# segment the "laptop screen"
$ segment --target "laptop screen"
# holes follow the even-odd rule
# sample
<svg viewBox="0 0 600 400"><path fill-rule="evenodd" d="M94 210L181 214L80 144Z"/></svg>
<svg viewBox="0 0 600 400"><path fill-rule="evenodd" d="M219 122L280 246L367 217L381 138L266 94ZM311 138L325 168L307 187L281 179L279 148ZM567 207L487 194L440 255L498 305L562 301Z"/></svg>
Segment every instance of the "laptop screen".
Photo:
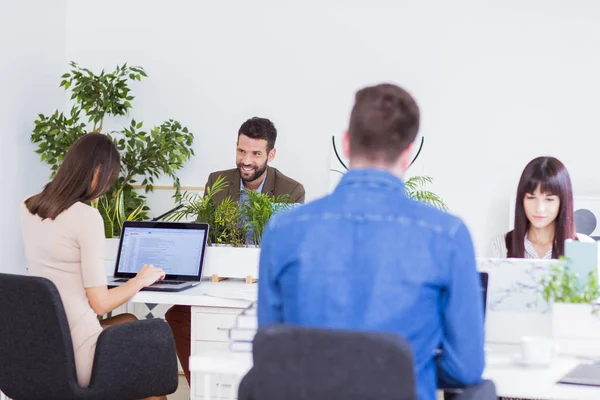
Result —
<svg viewBox="0 0 600 400"><path fill-rule="evenodd" d="M140 223L135 226L124 226L121 236L121 243L116 270L117 274L136 274L143 265L150 264L165 271L168 277L196 277L200 276L207 231L206 229L186 229L183 225L179 227L175 224L171 224L167 227L159 223L149 223L147 227Z"/></svg>
<svg viewBox="0 0 600 400"><path fill-rule="evenodd" d="M483 301L484 318L485 318L487 306L487 294L488 284L489 274L486 272L480 272L479 275L480 275L481 285L481 289Z"/></svg>

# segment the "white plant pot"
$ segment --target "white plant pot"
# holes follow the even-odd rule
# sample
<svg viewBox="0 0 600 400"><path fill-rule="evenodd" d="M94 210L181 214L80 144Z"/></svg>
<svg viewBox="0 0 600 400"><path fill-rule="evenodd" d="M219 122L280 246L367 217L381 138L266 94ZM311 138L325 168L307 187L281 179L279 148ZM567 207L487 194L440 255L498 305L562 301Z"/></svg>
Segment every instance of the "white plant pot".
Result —
<svg viewBox="0 0 600 400"><path fill-rule="evenodd" d="M553 338L558 345L558 351L563 354L592 357L600 357L600 312L593 314L593 307L589 304L552 303L552 334Z"/></svg>
<svg viewBox="0 0 600 400"><path fill-rule="evenodd" d="M105 255L104 255L106 275L110 277L114 276L114 270L119 248L120 238L111 238L109 239L105 239Z"/></svg>
<svg viewBox="0 0 600 400"><path fill-rule="evenodd" d="M206 277L253 279L258 279L260 248L256 247L240 247L218 246L207 246L202 276Z"/></svg>

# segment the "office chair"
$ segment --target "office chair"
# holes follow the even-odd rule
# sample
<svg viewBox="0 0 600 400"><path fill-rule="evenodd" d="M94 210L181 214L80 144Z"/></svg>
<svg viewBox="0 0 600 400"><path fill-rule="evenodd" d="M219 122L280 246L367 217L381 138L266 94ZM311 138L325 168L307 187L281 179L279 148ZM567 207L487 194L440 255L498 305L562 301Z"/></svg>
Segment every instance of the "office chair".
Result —
<svg viewBox="0 0 600 400"><path fill-rule="evenodd" d="M0 391L13 400L101 400L130 400L173 393L178 385L177 361L173 336L169 326L162 320L143 320L107 328L100 334L97 344L90 386L84 389L78 385L70 332L63 305L55 285L46 278L4 274L0 274Z"/></svg>
<svg viewBox="0 0 600 400"><path fill-rule="evenodd" d="M273 325L259 329L254 339L253 352L254 366L241 381L238 396L238 400L266 400L275 399L298 400L416 400L416 389L412 353L406 340L397 335L387 333L361 332L307 328L288 325ZM494 383L485 381L472 387L451 390L445 394L445 399L460 400L497 400Z"/></svg>
<svg viewBox="0 0 600 400"><path fill-rule="evenodd" d="M416 400L416 390L412 355L408 342L396 335L383 333L361 332L305 328L287 325L274 325L259 329L254 339L253 352L254 366L240 383L238 400L260 400L275 399L298 400L381 400Z"/></svg>

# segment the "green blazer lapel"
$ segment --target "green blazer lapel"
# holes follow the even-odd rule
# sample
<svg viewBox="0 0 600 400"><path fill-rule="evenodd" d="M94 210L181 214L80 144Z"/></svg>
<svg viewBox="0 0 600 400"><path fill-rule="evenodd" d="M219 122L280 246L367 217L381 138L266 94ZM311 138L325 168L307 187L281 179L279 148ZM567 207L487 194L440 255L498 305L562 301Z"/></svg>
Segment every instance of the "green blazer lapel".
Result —
<svg viewBox="0 0 600 400"><path fill-rule="evenodd" d="M267 167L267 173L266 180L264 184L262 189L262 193L269 194L274 197L275 185L275 175L276 171L275 169L271 167Z"/></svg>

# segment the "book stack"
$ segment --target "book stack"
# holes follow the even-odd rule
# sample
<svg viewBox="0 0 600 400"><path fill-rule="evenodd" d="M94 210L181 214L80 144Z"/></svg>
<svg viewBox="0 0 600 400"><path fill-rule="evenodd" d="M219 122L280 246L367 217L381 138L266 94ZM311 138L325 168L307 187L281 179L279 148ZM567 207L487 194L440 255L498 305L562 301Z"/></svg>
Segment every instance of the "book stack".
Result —
<svg viewBox="0 0 600 400"><path fill-rule="evenodd" d="M244 310L236 319L236 326L229 330L230 346L230 350L237 352L252 352L252 342L256 333L258 324L257 323L256 303L252 303L249 307Z"/></svg>

